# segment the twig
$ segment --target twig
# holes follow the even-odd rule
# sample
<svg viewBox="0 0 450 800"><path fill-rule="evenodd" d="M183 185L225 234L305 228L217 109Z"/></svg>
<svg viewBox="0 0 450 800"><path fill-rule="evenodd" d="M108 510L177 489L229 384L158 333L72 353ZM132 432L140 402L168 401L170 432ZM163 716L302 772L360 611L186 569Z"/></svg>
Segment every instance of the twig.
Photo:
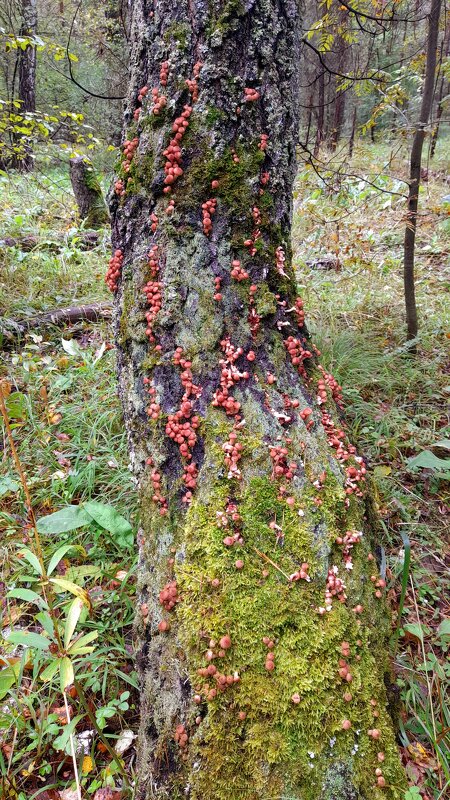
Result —
<svg viewBox="0 0 450 800"><path fill-rule="evenodd" d="M75 749L73 734L70 732L69 736L71 752L73 764L77 795L78 800L82 800L81 790L77 765ZM63 695L65 708L67 721L67 725L71 724L70 723L70 713L67 701L66 691L64 688Z"/></svg>
<svg viewBox="0 0 450 800"><path fill-rule="evenodd" d="M263 559L269 563L278 571L289 581L289 576L273 561L265 554L260 551L255 547L252 549Z"/></svg>

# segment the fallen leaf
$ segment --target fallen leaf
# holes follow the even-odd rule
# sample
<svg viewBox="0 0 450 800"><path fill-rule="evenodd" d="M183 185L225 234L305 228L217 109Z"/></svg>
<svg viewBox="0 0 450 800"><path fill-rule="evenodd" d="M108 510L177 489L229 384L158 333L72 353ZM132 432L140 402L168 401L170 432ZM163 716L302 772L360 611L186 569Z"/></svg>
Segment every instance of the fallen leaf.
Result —
<svg viewBox="0 0 450 800"><path fill-rule="evenodd" d="M60 793L60 800L78 800L78 794L76 790L70 789L66 789L61 792Z"/></svg>
<svg viewBox="0 0 450 800"><path fill-rule="evenodd" d="M114 748L117 754L121 755L127 751L131 746L136 736L131 729L124 729L121 733L117 740Z"/></svg>
<svg viewBox="0 0 450 800"><path fill-rule="evenodd" d="M108 787L97 790L94 796L93 800L122 800L122 791L117 791Z"/></svg>

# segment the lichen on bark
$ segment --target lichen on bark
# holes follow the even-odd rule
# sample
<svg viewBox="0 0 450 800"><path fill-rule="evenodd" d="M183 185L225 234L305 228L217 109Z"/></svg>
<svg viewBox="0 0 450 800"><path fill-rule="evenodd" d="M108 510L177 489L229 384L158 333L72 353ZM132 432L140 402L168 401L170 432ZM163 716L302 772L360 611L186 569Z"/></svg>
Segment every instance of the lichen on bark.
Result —
<svg viewBox="0 0 450 800"><path fill-rule="evenodd" d="M116 294L116 325L120 388L132 462L141 498L139 609L136 625L141 692L139 797L202 800L337 800L402 798L404 783L385 691L391 672L386 647L390 621L372 551L376 532L368 513L365 465L347 439L340 420L340 392L333 378L322 370L308 336L292 270L290 242L291 200L295 166L299 15L297 2L273 0L167 2L137 0L134 5L132 69L123 156L112 206L115 255L108 279Z"/></svg>

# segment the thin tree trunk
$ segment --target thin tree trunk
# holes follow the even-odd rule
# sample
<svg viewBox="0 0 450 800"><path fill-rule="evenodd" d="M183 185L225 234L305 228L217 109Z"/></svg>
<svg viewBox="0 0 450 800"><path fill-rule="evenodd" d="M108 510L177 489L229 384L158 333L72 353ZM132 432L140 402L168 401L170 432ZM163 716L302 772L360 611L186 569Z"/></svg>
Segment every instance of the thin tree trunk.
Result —
<svg viewBox="0 0 450 800"><path fill-rule="evenodd" d="M19 60L19 89L18 98L21 102L20 110L21 114L33 113L36 108L36 58L37 54L36 47L29 44L25 49L20 51ZM37 0L22 0L22 17L21 36L30 37L35 35L37 30ZM21 150L17 158L17 164L23 171L31 171L33 164L32 151L29 139L22 137L21 141Z"/></svg>
<svg viewBox="0 0 450 800"><path fill-rule="evenodd" d="M314 155L317 156L324 138L324 125L325 103L325 73L323 70L318 79L318 102L317 125L316 138L314 150Z"/></svg>
<svg viewBox="0 0 450 800"><path fill-rule="evenodd" d="M418 323L415 290L415 277L414 273L415 259L415 243L419 192L420 188L422 153L426 127L429 121L433 100L436 64L437 47L441 6L441 0L432 0L428 24L427 47L425 75L419 119L416 127L411 150L407 217L404 241L404 287L407 329L407 341L415 339L418 331Z"/></svg>
<svg viewBox="0 0 450 800"><path fill-rule="evenodd" d="M355 105L353 112L351 132L349 142L349 157L352 158L354 148L355 136L356 132L357 114L357 106Z"/></svg>
<svg viewBox="0 0 450 800"><path fill-rule="evenodd" d="M309 140L311 131L312 117L312 110L314 99L313 93L310 94L308 105L307 124L305 140L305 147L307 148L309 144Z"/></svg>
<svg viewBox="0 0 450 800"><path fill-rule="evenodd" d="M332 151L335 151L341 136L342 128L344 117L346 96L345 92L339 91L336 95L334 107L334 117L330 143Z"/></svg>
<svg viewBox="0 0 450 800"><path fill-rule="evenodd" d="M339 420L340 388L329 374L315 366L314 347L309 344L292 268L290 234L297 137L299 25L297 0L248 0L247 5L135 0L133 7L133 52L124 155L112 202L114 254L106 277L115 297L119 382L131 458L141 500L139 603L136 629L142 690L137 798L176 800L401 800L405 787L388 706L390 667L386 649L390 620L383 595L384 585L371 552L376 524L365 482L365 464L347 439Z"/></svg>
<svg viewBox="0 0 450 800"><path fill-rule="evenodd" d="M432 133L430 152L430 160L434 157L439 134L440 124L444 108L445 89L449 90L449 84L445 74L442 74L439 85L439 88L437 96L437 101L436 118ZM443 59L448 57L450 49L450 25L448 25L445 34L440 55L440 63L442 66Z"/></svg>

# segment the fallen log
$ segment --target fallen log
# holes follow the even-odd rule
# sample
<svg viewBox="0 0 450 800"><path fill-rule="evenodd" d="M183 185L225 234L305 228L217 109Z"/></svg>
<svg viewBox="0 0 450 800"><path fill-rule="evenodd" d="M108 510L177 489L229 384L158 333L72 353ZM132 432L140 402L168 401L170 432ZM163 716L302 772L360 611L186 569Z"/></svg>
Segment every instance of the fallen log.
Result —
<svg viewBox="0 0 450 800"><path fill-rule="evenodd" d="M0 334L6 341L15 339L26 334L29 330L38 329L51 326L70 325L83 321L97 322L103 319L107 319L111 318L112 312L112 305L108 302L98 302L89 304L51 310L22 320L16 320L5 318L0 319Z"/></svg>
<svg viewBox="0 0 450 800"><path fill-rule="evenodd" d="M57 252L63 247L68 245L67 234L58 235L52 232L52 239L42 239L32 234L28 234L18 237L11 237L7 236L0 240L0 247L16 247L25 252L29 252L35 249L49 250ZM82 250L89 250L94 248L100 243L100 234L96 231L79 231L69 239L69 243L77 239L77 246Z"/></svg>

